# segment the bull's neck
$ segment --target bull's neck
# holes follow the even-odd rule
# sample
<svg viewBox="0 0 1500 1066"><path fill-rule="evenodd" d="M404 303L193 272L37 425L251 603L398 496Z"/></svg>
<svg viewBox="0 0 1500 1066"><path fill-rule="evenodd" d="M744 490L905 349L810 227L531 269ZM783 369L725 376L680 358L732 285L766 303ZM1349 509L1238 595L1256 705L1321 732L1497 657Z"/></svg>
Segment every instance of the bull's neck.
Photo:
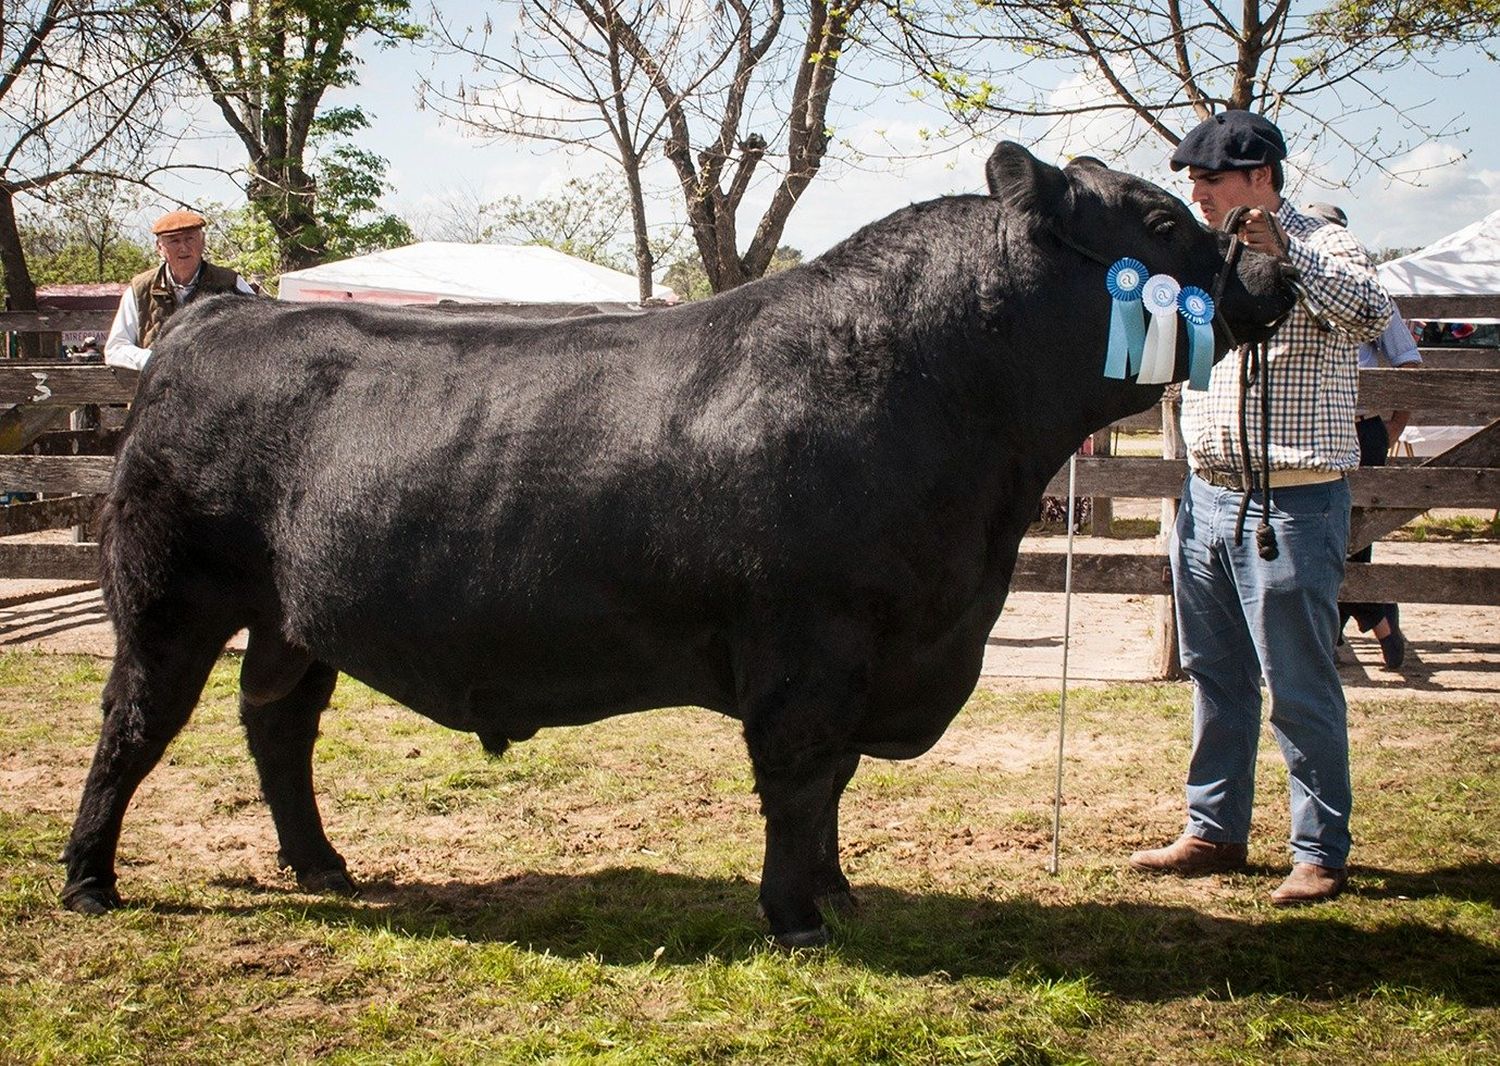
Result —
<svg viewBox="0 0 1500 1066"><path fill-rule="evenodd" d="M1016 454L1050 473L1091 433L1154 402L1156 391L1103 380L1102 367L1108 327L1107 315L1094 313L1104 300L1100 267L1073 251L1016 223L1002 223L998 204L984 197L958 201L951 211L922 220L929 225L904 227L893 240L847 242L820 260L829 275L832 295L822 311L833 332L860 337L875 332L892 375L919 374L934 387L942 410L965 412L963 432L973 445L997 453Z"/></svg>

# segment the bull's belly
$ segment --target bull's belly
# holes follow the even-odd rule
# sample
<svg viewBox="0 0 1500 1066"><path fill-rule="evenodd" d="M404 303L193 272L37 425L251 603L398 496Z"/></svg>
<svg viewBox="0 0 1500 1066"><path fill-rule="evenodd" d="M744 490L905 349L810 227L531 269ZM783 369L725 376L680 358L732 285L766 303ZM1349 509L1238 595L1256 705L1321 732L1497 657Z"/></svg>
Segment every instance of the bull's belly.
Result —
<svg viewBox="0 0 1500 1066"><path fill-rule="evenodd" d="M512 740L528 738L541 728L584 724L627 713L664 707L694 705L733 714L732 692L723 679L728 665L712 634L657 634L600 624L575 632L536 633L471 631L463 634L409 633L335 641L311 649L315 655L423 715L449 727Z"/></svg>
<svg viewBox="0 0 1500 1066"><path fill-rule="evenodd" d="M291 631L312 654L439 723L489 738L525 739L541 728L583 724L626 713L673 706L699 706L735 717L755 713L741 706L743 676L755 654L742 646L746 632L800 625L823 606L810 596L787 618L774 612L750 622L722 604L712 611L683 602L674 609L566 610L554 603L546 614L515 615L477 608L417 623L418 612L370 608L330 614ZM808 714L821 718L856 751L884 758L914 758L935 744L974 689L997 605L977 597L959 617L938 632L887 632L874 643L866 691L853 691ZM759 668L789 680L820 673L824 653L815 643L772 641L782 660ZM573 604L599 602L579 596L564 601Z"/></svg>
<svg viewBox="0 0 1500 1066"><path fill-rule="evenodd" d="M534 636L510 641L365 640L357 647L311 649L315 655L423 715L448 727L478 733L487 742L524 740L543 728L585 724L623 714L665 707L697 706L740 718L734 687L731 649L722 635L702 632L690 639L602 629L586 639L582 634L548 643ZM829 710L846 718L848 746L866 755L896 759L915 758L935 744L975 688L984 644L956 636L938 644L919 646L900 642L884 649L873 665L871 688L860 704Z"/></svg>

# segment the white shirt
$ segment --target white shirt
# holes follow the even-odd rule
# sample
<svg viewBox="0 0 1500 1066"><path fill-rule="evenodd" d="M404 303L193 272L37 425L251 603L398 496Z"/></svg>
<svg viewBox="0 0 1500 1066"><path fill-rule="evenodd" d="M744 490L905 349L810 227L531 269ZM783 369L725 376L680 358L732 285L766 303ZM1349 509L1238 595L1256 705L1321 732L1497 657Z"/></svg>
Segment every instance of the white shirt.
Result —
<svg viewBox="0 0 1500 1066"><path fill-rule="evenodd" d="M141 347L137 344L140 334L139 312L133 288L126 287L105 344L105 364L137 370L143 369L152 354L151 349ZM179 309L196 289L196 283L202 271L202 264L191 281L185 285L179 285L168 271L168 280L172 286ZM256 295L254 291L242 277L237 280L237 291L249 295Z"/></svg>

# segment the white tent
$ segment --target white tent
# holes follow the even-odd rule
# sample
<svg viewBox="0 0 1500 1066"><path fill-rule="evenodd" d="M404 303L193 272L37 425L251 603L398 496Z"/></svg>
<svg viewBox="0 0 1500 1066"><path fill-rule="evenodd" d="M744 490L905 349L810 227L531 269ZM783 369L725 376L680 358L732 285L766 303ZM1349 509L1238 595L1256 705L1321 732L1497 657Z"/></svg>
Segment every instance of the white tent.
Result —
<svg viewBox="0 0 1500 1066"><path fill-rule="evenodd" d="M279 299L299 302L347 300L398 304L431 303L442 301L519 304L549 303L634 304L640 299L635 277L538 245L512 245L423 242L281 274L279 281ZM670 289L657 285L654 295L669 302L676 298Z"/></svg>
<svg viewBox="0 0 1500 1066"><path fill-rule="evenodd" d="M1389 292L1396 295L1500 295L1500 209L1484 218L1415 252L1380 265L1378 271L1380 279Z"/></svg>
<svg viewBox="0 0 1500 1066"><path fill-rule="evenodd" d="M1500 209L1482 219L1415 252L1380 265L1377 269L1381 282L1394 295L1500 295ZM1399 439L1410 454L1423 457L1439 454L1475 433L1481 426L1432 426L1408 425ZM1467 319L1474 322L1496 322L1496 318Z"/></svg>

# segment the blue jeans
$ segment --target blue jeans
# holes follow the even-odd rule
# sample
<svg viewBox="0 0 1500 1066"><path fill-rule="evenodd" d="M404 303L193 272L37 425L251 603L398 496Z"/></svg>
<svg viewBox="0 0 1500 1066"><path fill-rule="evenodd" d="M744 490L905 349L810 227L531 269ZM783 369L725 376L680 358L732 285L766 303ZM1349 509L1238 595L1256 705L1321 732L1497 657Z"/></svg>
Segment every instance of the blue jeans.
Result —
<svg viewBox="0 0 1500 1066"><path fill-rule="evenodd" d="M1348 823L1351 802L1346 705L1333 654L1340 621L1336 595L1343 578L1350 517L1350 494L1346 480L1274 490L1270 521L1280 553L1272 562L1258 557L1254 532L1262 514L1259 494L1250 503L1242 545L1234 543L1240 495L1189 475L1175 530L1172 563L1182 665L1195 684L1193 747L1187 783L1188 833L1211 841L1243 844L1249 837L1260 724L1262 676L1271 699L1270 721L1290 775L1291 845L1294 861L1338 868L1346 865L1350 842Z"/></svg>

